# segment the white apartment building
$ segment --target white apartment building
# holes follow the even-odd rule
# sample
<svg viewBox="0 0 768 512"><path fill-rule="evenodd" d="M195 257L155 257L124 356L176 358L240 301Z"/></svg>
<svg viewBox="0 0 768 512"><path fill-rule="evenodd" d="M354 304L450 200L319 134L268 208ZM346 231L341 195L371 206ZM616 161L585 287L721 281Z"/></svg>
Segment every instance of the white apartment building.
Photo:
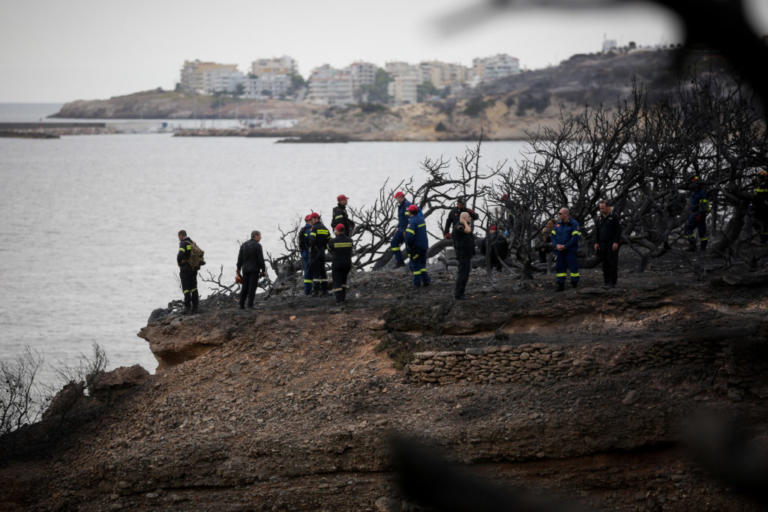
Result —
<svg viewBox="0 0 768 512"><path fill-rule="evenodd" d="M372 63L361 61L357 61L349 65L346 69L350 72L353 82L353 87L356 91L363 85L374 85L376 74L378 67Z"/></svg>
<svg viewBox="0 0 768 512"><path fill-rule="evenodd" d="M290 89L291 85L291 79L289 75L285 74L263 74L258 76L250 76L244 79L244 90L243 97L250 98L261 99L270 97L275 98L286 95Z"/></svg>
<svg viewBox="0 0 768 512"><path fill-rule="evenodd" d="M473 59L473 67L476 77L479 82L487 82L520 73L519 59L506 54L499 54L494 56L483 58L477 58Z"/></svg>
<svg viewBox="0 0 768 512"><path fill-rule="evenodd" d="M470 80L471 71L468 67L457 64L438 61L424 61L419 64L419 69L421 82L431 82L436 88L441 89L450 86L460 85L465 83Z"/></svg>
<svg viewBox="0 0 768 512"><path fill-rule="evenodd" d="M281 56L283 57L264 58L253 61L251 65L251 73L254 75L259 76L267 74L274 75L289 75L298 73L298 68L296 60L288 56Z"/></svg>
<svg viewBox="0 0 768 512"><path fill-rule="evenodd" d="M603 53L607 53L616 50L618 47L617 41L614 39L604 39L602 45L602 51Z"/></svg>
<svg viewBox="0 0 768 512"><path fill-rule="evenodd" d="M314 69L311 74L309 80L309 91L306 99L310 102L329 105L343 105L355 103L352 73L347 69L341 70L333 68L327 64Z"/></svg>
<svg viewBox="0 0 768 512"><path fill-rule="evenodd" d="M242 83L244 78L243 74L237 70L237 65L233 64L223 64L212 62L204 62L197 60L193 61L185 61L181 71L180 85L183 90L209 94L217 92L235 92L238 84Z"/></svg>

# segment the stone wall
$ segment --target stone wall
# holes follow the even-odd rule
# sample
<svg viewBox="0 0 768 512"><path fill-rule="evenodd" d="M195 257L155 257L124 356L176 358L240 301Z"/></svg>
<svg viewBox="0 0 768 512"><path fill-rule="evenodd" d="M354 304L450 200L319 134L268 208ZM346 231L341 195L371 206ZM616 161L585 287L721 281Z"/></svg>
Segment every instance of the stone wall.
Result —
<svg viewBox="0 0 768 512"><path fill-rule="evenodd" d="M738 382L738 364L734 364L734 347L731 341L700 340L694 342L664 341L628 344L624 343L565 346L541 343L466 348L459 351L435 351L415 353L413 359L406 367L406 374L409 382L420 383L447 384L458 382L501 383L525 383L536 384L564 378L587 377L600 374L620 372L630 369L652 368L673 365L688 365L696 367L710 368L729 381Z"/></svg>

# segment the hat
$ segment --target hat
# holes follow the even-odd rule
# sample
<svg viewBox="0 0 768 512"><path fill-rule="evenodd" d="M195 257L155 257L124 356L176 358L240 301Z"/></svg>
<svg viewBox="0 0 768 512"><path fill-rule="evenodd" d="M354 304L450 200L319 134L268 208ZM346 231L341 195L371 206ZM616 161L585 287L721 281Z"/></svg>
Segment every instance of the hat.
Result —
<svg viewBox="0 0 768 512"><path fill-rule="evenodd" d="M320 218L320 214L316 212L312 212L311 214L311 218L315 218L319 219Z"/></svg>
<svg viewBox="0 0 768 512"><path fill-rule="evenodd" d="M418 208L415 204L411 204L407 209L408 212L414 213L418 212Z"/></svg>
<svg viewBox="0 0 768 512"><path fill-rule="evenodd" d="M335 231L341 231L345 230L345 225L341 223L338 223L334 228Z"/></svg>
<svg viewBox="0 0 768 512"><path fill-rule="evenodd" d="M405 194L401 191L399 191L394 194L394 198L396 198L396 199L401 197L405 197Z"/></svg>
<svg viewBox="0 0 768 512"><path fill-rule="evenodd" d="M309 222L311 219L312 218L312 214L307 214L304 218L305 222Z"/></svg>
<svg viewBox="0 0 768 512"><path fill-rule="evenodd" d="M343 194L341 194L337 196L337 201L348 200L349 198Z"/></svg>
<svg viewBox="0 0 768 512"><path fill-rule="evenodd" d="M505 200L509 199L509 194L506 193L502 195L500 199L503 200Z"/></svg>
<svg viewBox="0 0 768 512"><path fill-rule="evenodd" d="M457 203L464 204L465 206L466 202L466 198L462 196L460 196L456 198Z"/></svg>
<svg viewBox="0 0 768 512"><path fill-rule="evenodd" d="M489 229L492 231L493 231L497 230L497 226L494 224L495 225L491 225Z"/></svg>

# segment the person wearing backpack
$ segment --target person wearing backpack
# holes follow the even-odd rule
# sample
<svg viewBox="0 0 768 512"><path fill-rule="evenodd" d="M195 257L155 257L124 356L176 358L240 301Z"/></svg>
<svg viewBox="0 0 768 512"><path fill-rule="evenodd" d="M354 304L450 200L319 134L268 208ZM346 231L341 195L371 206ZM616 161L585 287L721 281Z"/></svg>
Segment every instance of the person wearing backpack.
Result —
<svg viewBox="0 0 768 512"><path fill-rule="evenodd" d="M185 230L178 231L179 245L179 249L177 255L177 263L180 269L180 276L181 284L184 295L184 314L196 314L198 311L199 297L197 286L197 273L201 265L205 264L203 257L204 253L195 242L188 237Z"/></svg>

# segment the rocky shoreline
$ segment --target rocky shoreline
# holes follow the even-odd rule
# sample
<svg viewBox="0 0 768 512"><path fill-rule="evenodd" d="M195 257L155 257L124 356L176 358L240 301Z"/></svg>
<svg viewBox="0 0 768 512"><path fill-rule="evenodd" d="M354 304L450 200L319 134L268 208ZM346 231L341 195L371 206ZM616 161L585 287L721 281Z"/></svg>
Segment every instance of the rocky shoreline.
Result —
<svg viewBox="0 0 768 512"><path fill-rule="evenodd" d="M160 363L156 375L123 370L131 378L105 378L97 396L84 397L64 426L55 442L39 438L41 425L1 440L0 486L10 490L0 500L0 509L37 510L406 510L414 504L398 487L388 439L391 433L405 434L425 442L498 484L553 495L593 510L759 510L761 506L731 482L712 476L711 468L689 456L690 420L700 410L713 411L759 433L768 428L768 320L768 275L745 272L745 279L724 279L715 273L703 280L671 263L669 269L643 273L622 272L619 289L606 290L589 286L600 278L595 270L582 270L583 288L554 295L549 275L523 281L507 274L489 279L482 270L472 271L467 302L449 299L454 275L435 269L430 290L409 291L405 272L389 270L354 275L351 302L340 309L327 300L281 295L259 303L255 311L239 312L233 299L223 296L205 300L200 316L182 316L175 305L155 311L141 333ZM37 428L40 451L18 448Z"/></svg>

